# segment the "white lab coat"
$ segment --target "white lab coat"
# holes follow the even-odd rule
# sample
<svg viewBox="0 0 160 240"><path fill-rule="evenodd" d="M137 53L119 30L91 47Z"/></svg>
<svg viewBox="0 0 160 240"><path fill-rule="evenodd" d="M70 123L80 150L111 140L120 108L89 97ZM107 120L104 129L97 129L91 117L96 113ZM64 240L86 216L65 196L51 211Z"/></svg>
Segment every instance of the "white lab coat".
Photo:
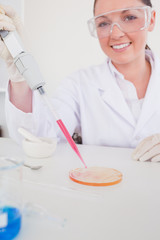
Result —
<svg viewBox="0 0 160 240"><path fill-rule="evenodd" d="M153 58L153 63L152 73L144 101L142 108L141 113L137 122L135 120L114 77L109 68L108 64L109 60L108 59L102 64L97 66L93 66L87 69L80 70L64 80L58 89L57 89L52 101L54 107L65 124L71 135L77 130L81 132L83 144L125 147L135 147L141 140L150 135L160 133L160 61L158 57L153 56L151 52L150 53ZM9 101L7 96L6 103L6 115L10 136L18 141L21 138L17 131L18 127L24 127L38 136L53 137L58 136L62 141L63 137L53 117L41 100L39 94L35 90L33 100L33 113L24 113L14 107Z"/></svg>

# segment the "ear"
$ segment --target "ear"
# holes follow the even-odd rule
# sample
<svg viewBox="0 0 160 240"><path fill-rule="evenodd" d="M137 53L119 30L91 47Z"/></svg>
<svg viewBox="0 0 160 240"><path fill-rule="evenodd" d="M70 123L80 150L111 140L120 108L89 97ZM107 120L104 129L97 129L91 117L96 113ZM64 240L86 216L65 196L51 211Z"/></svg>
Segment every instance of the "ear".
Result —
<svg viewBox="0 0 160 240"><path fill-rule="evenodd" d="M151 31L149 32L153 31L154 27L155 27L156 17L156 12L153 10L151 14L151 18L150 23L148 29L148 31Z"/></svg>

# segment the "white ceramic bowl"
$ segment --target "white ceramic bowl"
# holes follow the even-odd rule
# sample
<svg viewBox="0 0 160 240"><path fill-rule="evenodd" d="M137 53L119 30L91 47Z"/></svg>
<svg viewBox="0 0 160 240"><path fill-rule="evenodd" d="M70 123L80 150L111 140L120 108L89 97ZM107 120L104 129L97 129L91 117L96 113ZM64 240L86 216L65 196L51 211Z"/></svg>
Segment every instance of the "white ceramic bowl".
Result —
<svg viewBox="0 0 160 240"><path fill-rule="evenodd" d="M57 143L57 139L55 138L56 139L43 138L39 138L42 139L42 142L32 142L26 139L24 139L22 144L23 148L24 151L27 156L35 158L46 158L52 156L52 155L56 149Z"/></svg>

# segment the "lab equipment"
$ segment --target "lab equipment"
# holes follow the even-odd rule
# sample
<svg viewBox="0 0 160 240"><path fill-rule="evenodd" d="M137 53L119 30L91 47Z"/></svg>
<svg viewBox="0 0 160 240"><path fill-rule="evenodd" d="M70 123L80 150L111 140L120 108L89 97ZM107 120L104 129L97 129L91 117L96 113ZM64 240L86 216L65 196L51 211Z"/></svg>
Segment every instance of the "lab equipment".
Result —
<svg viewBox="0 0 160 240"><path fill-rule="evenodd" d="M74 169L69 172L69 176L71 180L81 184L92 186L108 186L120 183L122 179L122 173L116 169L104 167L90 167L86 168L80 168Z"/></svg>
<svg viewBox="0 0 160 240"><path fill-rule="evenodd" d="M18 131L24 138L25 136L25 138L22 143L22 146L25 153L27 155L30 157L39 158L45 158L49 157L53 154L56 149L57 143L57 139L55 138L43 138L41 137L39 138L35 136L25 129L23 128L19 128Z"/></svg>
<svg viewBox="0 0 160 240"><path fill-rule="evenodd" d="M23 162L23 166L26 167L27 167L33 170L38 170L43 167L41 166L43 165L31 165L24 163ZM8 157L3 158L7 161L14 162L12 163L18 164L18 161L16 159Z"/></svg>
<svg viewBox="0 0 160 240"><path fill-rule="evenodd" d="M143 30L148 27L149 23L150 23L151 15L152 8L148 6L143 6L139 7L125 8L107 12L94 17L89 20L88 21L88 25L90 33L93 37L104 38L109 36L112 32L113 28L115 25L122 31L126 33L134 32Z"/></svg>
<svg viewBox="0 0 160 240"><path fill-rule="evenodd" d="M6 240L10 240L14 238L19 232L21 227L22 213L22 197L21 192L22 172L22 168L23 162L18 160L15 164L15 162L6 160L5 157L1 158L0 159L0 239Z"/></svg>
<svg viewBox="0 0 160 240"><path fill-rule="evenodd" d="M26 137L24 138L32 142L36 142L40 143L43 141L41 139L35 136L25 129L23 128L18 128L18 132L24 137Z"/></svg>
<svg viewBox="0 0 160 240"><path fill-rule="evenodd" d="M43 140L40 142L34 142L27 140L29 139L24 139L22 143L22 146L24 151L27 156L34 158L47 158L51 156L52 156L56 149L57 143L57 139L55 138L39 138Z"/></svg>
<svg viewBox="0 0 160 240"><path fill-rule="evenodd" d="M23 213L25 216L36 217L40 219L41 217L45 220L49 220L50 221L56 226L61 227L59 228L64 228L66 224L67 220L66 218L60 218L62 217L52 215L51 213L47 211L47 209L38 204L28 202L24 205L23 212Z"/></svg>
<svg viewBox="0 0 160 240"><path fill-rule="evenodd" d="M14 60L14 62L21 75L25 78L29 86L32 90L38 90L44 101L51 111L59 127L63 133L67 140L70 145L80 159L84 165L86 169L87 167L78 149L78 148L70 135L63 122L58 116L50 102L43 88L45 82L41 74L38 66L31 54L25 52L23 48L20 44L14 32L9 32L5 30L1 30L0 33L2 39L6 45Z"/></svg>

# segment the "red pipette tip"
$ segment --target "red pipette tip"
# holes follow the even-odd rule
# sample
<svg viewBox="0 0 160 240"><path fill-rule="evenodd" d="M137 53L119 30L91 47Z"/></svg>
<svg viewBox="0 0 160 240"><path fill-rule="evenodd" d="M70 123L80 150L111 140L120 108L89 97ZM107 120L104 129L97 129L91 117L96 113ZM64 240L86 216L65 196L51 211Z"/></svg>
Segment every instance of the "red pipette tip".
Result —
<svg viewBox="0 0 160 240"><path fill-rule="evenodd" d="M56 121L62 131L66 138L68 142L72 148L78 156L83 164L84 164L85 168L87 168L87 167L77 147L71 136L65 126L61 119L60 119Z"/></svg>

